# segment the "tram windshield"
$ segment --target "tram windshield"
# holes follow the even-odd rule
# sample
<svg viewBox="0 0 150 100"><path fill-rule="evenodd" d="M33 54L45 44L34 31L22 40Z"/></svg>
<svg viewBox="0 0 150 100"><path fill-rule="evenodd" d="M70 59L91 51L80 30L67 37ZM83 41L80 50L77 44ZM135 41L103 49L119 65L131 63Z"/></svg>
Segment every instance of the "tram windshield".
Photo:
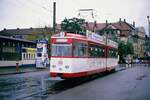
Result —
<svg viewBox="0 0 150 100"><path fill-rule="evenodd" d="M72 49L71 44L52 44L52 52L51 50L52 56L71 56L71 51Z"/></svg>

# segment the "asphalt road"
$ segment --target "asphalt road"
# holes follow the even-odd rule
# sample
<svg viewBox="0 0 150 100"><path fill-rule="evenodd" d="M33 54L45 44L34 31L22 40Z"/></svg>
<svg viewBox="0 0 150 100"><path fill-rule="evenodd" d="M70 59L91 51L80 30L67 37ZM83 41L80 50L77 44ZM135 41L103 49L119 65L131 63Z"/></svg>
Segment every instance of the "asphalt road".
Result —
<svg viewBox="0 0 150 100"><path fill-rule="evenodd" d="M50 77L49 76L49 71L42 71L38 72L32 72L19 74L1 75L0 78L0 100L20 100L24 99L31 97L33 96L31 95L40 94L38 93L46 90L50 87L48 86L51 86L54 82L55 84L55 81L51 81ZM31 100L31 99L32 98L28 99Z"/></svg>
<svg viewBox="0 0 150 100"><path fill-rule="evenodd" d="M100 77L96 79L75 87L62 92L48 97L47 100L150 100L150 83L150 68L148 67L140 66L139 64L139 66L131 68L111 74L101 77Z"/></svg>
<svg viewBox="0 0 150 100"><path fill-rule="evenodd" d="M59 78L50 78L49 74L49 70L47 71L42 71L25 73L19 74L1 75L0 78L0 100L93 100L145 100L150 100L150 95L149 91L150 89L149 85L150 81L150 69L149 67L145 67L141 65L135 65L137 66L132 68L128 68L125 70L121 70L126 68L122 67L123 68L117 68L117 72L106 75L103 75L95 76L91 78L87 78L72 80L63 80Z"/></svg>

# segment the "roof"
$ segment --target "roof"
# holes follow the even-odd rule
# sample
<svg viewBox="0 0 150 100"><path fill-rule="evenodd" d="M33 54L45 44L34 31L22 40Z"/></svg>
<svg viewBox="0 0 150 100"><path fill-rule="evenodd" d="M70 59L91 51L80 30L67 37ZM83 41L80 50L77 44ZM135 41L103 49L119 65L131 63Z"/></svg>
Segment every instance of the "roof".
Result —
<svg viewBox="0 0 150 100"><path fill-rule="evenodd" d="M25 42L36 43L34 42L23 39L18 39L5 36L0 35L0 40L3 39L13 40L16 41Z"/></svg>
<svg viewBox="0 0 150 100"><path fill-rule="evenodd" d="M96 30L100 30L104 29L107 25L111 25L115 27L120 30L130 30L135 28L130 24L126 22L120 21L121 22L109 23L105 24L107 23L98 23L90 22L86 25L87 29L92 30L93 30L94 26L96 29Z"/></svg>
<svg viewBox="0 0 150 100"><path fill-rule="evenodd" d="M30 28L18 29L20 28L14 29L5 29L1 31L0 30L0 34L4 34L3 35L5 34L16 35L28 35L32 33L32 32L36 32L43 33L45 31L51 31L51 28L50 28L44 27L46 28Z"/></svg>
<svg viewBox="0 0 150 100"><path fill-rule="evenodd" d="M120 36L128 36L131 31L136 29L134 28L136 27L132 27L134 26L124 21L118 21L120 22L110 23L101 23L89 22L87 26L86 24L86 26L88 30L92 30L93 32L93 30L100 31L104 29L109 28L107 26L111 25L117 29L121 31Z"/></svg>
<svg viewBox="0 0 150 100"><path fill-rule="evenodd" d="M106 23L98 23L88 22L90 23L86 23L85 27L89 30L93 30L95 28L97 30L102 30L105 26L106 28Z"/></svg>

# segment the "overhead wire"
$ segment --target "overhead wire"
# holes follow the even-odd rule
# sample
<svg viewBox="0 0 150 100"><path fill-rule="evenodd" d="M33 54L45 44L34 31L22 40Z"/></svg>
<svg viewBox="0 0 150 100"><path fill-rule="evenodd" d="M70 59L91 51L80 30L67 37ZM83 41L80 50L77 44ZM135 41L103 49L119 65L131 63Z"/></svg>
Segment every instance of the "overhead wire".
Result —
<svg viewBox="0 0 150 100"><path fill-rule="evenodd" d="M46 16L43 16L43 15L42 16L40 15L41 12L39 12L39 10L36 9L34 9L34 7L32 7L33 5L36 6L38 4L32 3L32 5L27 2L22 2L22 0L15 0L16 1L16 3L19 6L23 8L24 6L29 7L31 9L29 11L35 14L38 15L40 22L44 22L44 23L47 23L47 21L43 20L43 17L47 18ZM52 16L51 11L47 9L46 7L44 8L40 6L40 8L42 8L42 10L44 10L45 12L49 12L45 14L51 15ZM38 6L39 7L39 5ZM21 6L20 5L21 5ZM37 7L36 7L37 8ZM47 9L47 10L46 10ZM49 14L48 13L49 13Z"/></svg>
<svg viewBox="0 0 150 100"><path fill-rule="evenodd" d="M46 11L50 13L50 12L53 13L53 11L44 6L42 6L38 3L33 1L34 0L30 0L30 2L34 3L35 5L39 6Z"/></svg>

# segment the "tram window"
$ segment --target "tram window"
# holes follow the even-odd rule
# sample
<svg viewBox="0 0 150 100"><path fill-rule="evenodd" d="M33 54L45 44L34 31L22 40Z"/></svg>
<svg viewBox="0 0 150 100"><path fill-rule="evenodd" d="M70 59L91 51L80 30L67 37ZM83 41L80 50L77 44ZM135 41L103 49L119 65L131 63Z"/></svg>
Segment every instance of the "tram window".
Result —
<svg viewBox="0 0 150 100"><path fill-rule="evenodd" d="M74 56L85 57L88 55L88 51L87 53L88 47L86 43L75 43L74 46Z"/></svg>
<svg viewBox="0 0 150 100"><path fill-rule="evenodd" d="M97 58L102 57L104 56L104 48L101 46L96 45L92 44L88 46L91 47L89 49L89 53L90 57L99 57Z"/></svg>
<svg viewBox="0 0 150 100"><path fill-rule="evenodd" d="M71 51L72 49L70 44L52 44L52 52L51 50L52 56L71 56Z"/></svg>
<svg viewBox="0 0 150 100"><path fill-rule="evenodd" d="M109 57L113 58L117 58L118 54L116 49L111 48L110 50L109 48Z"/></svg>

